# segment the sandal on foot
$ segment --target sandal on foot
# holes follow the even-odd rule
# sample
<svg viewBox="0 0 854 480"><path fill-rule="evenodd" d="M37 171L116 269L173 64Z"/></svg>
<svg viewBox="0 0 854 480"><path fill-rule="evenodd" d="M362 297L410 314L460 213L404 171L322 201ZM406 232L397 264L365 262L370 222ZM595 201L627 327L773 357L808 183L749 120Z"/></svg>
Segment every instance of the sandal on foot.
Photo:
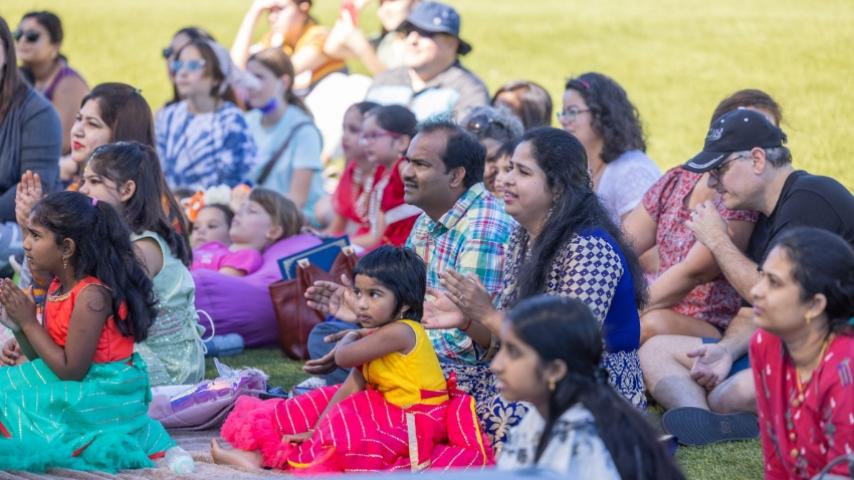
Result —
<svg viewBox="0 0 854 480"><path fill-rule="evenodd" d="M676 437L679 443L685 445L705 445L720 442L755 439L759 433L758 419L755 414L748 412L742 412L727 414L719 414L701 408L691 407L680 407L665 412L661 419L664 430L668 433Z"/></svg>

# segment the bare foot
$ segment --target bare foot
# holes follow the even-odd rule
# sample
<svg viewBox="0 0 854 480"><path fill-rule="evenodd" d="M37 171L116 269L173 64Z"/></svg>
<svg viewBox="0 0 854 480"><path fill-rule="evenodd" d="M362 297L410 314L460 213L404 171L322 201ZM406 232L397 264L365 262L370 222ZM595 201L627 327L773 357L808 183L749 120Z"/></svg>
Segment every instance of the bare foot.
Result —
<svg viewBox="0 0 854 480"><path fill-rule="evenodd" d="M229 465L241 467L249 469L261 469L263 460L261 454L253 451L245 451L237 449L225 449L219 445L216 439L211 439L211 455L214 463L222 465Z"/></svg>

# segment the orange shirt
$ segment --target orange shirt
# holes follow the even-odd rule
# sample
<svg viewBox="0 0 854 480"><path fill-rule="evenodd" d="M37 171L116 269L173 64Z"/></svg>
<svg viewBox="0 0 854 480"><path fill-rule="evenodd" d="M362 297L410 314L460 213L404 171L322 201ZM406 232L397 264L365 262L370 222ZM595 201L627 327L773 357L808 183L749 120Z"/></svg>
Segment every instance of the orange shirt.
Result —
<svg viewBox="0 0 854 480"><path fill-rule="evenodd" d="M60 287L58 278L53 280L48 290L48 296L45 308L45 328L54 342L61 347L65 346L74 306L79 295L89 285L103 285L97 278L89 276L80 280L72 290L61 295L53 295ZM134 338L125 336L120 332L112 315L107 320L101 333L93 360L96 363L107 363L127 359L133 354ZM123 319L128 314L126 305L122 303L119 314Z"/></svg>
<svg viewBox="0 0 854 480"><path fill-rule="evenodd" d="M309 19L303 28L294 44L289 44L282 39L277 42L273 42L275 37L282 37L271 32L266 33L259 43L265 48L274 47L281 47L284 52L290 56L292 56L297 52L306 47L315 47L326 60L323 64L312 71L310 84L313 86L324 77L333 72L342 70L346 68L346 63L342 60L328 56L323 53L323 48L329 33L328 29Z"/></svg>

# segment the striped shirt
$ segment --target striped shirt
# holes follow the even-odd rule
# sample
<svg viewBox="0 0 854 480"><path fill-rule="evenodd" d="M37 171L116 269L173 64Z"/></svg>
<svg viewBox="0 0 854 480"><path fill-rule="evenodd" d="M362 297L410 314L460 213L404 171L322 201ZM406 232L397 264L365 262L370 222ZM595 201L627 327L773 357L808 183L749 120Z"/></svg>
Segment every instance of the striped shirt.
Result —
<svg viewBox="0 0 854 480"><path fill-rule="evenodd" d="M214 112L194 114L189 111L186 100L163 108L158 114L155 124L157 149L167 182L172 187L186 187L196 189L203 189L223 184L233 187L240 183L256 162L256 147L241 110L229 102L223 102Z"/></svg>
<svg viewBox="0 0 854 480"><path fill-rule="evenodd" d="M464 275L474 273L494 297L498 296L502 286L502 274L506 246L516 223L504 210L503 205L479 182L468 189L457 201L453 207L436 222L425 214L420 215L414 226L407 242L407 247L411 248L423 258L427 266L427 285L431 288L440 289L438 273L452 269ZM481 360L484 353L465 333L457 329L442 330L427 330L439 358L466 363L475 363Z"/></svg>

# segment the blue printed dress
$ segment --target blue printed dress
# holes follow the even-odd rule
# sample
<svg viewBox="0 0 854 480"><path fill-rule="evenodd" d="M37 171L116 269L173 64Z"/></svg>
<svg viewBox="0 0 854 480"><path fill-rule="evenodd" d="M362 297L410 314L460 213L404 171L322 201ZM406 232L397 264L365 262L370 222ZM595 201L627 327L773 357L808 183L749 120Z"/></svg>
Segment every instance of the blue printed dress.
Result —
<svg viewBox="0 0 854 480"><path fill-rule="evenodd" d="M185 100L163 108L158 114L155 126L158 153L166 180L170 187L185 187L195 189L203 189L222 184L234 187L240 182L256 163L256 147L242 111L228 101L223 102L212 112L197 114L191 113Z"/></svg>

